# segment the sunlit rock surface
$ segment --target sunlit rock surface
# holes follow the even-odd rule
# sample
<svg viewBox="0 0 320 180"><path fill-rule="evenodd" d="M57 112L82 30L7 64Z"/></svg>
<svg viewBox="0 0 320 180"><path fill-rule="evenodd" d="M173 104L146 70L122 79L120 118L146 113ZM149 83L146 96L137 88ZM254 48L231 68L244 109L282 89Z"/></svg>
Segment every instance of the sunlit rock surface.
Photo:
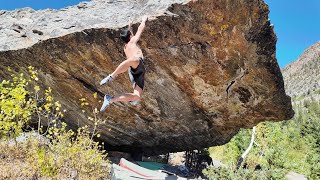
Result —
<svg viewBox="0 0 320 180"><path fill-rule="evenodd" d="M101 102L93 98L92 94L97 92L101 101L104 94L118 95L132 90L127 73L119 76L109 86L99 86L100 80L113 71L125 58L123 51L124 44L119 39L120 29L126 27L129 16L134 19L134 30L138 27L141 15L145 14L153 17L147 23L145 31L141 38L140 45L146 58L146 87L141 102L136 106L124 103L114 104L101 114L102 118L108 120L99 129L101 133L101 139L107 142L109 148L127 151L140 151L150 155L176 151L188 150L224 144L241 128L249 128L265 120L278 121L290 119L293 115L290 99L285 93L282 76L275 55L276 37L268 19L268 6L261 0L245 0L217 1L208 0L190 1L184 0L166 1L127 1L97 0L58 10L47 10L35 11L31 9L25 9L13 11L2 11L0 18L0 59L1 79L10 77L6 66L17 72L26 71L30 64L39 70L41 87L52 87L55 98L67 109L64 120L73 127L93 124L86 119L90 114L82 113L79 98L86 97L91 105L86 109L89 113L93 107L100 108Z"/></svg>

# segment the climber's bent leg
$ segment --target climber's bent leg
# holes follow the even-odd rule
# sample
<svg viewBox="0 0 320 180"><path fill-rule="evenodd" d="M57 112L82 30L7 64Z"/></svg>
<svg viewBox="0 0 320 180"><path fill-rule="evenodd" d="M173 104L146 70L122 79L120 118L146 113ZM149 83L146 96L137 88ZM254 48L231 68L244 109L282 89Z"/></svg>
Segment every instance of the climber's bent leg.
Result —
<svg viewBox="0 0 320 180"><path fill-rule="evenodd" d="M100 85L103 85L107 83L112 81L117 75L124 72L131 66L132 68L136 68L139 64L139 60L136 58L130 58L126 60L121 63L112 74L110 74L105 78L101 80Z"/></svg>
<svg viewBox="0 0 320 180"><path fill-rule="evenodd" d="M130 66L134 69L137 68L138 64L139 66L139 59L135 58L132 58L128 59L122 62L111 75L114 78L118 75L127 71Z"/></svg>
<svg viewBox="0 0 320 180"><path fill-rule="evenodd" d="M126 93L122 95L118 96L115 97L111 99L110 103L117 102L121 101L121 102L138 101L142 98L141 97L143 91L140 87L136 85L134 89L134 92L132 93Z"/></svg>

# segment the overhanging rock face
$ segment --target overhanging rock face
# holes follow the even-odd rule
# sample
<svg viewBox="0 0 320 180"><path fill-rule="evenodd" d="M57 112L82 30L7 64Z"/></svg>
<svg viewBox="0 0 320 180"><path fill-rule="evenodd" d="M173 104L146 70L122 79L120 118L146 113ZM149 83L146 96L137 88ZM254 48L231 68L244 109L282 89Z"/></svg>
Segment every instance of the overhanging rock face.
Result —
<svg viewBox="0 0 320 180"><path fill-rule="evenodd" d="M85 118L90 114L82 114L79 101L80 97L86 97L92 107L88 107L88 111L94 107L100 108L101 104L91 94L98 92L100 101L105 92L115 95L125 92L131 92L132 88L126 73L117 77L109 86L99 86L100 80L113 71L125 58L123 51L123 44L119 39L120 28L124 28L130 15L135 21L134 29L138 28L141 13L154 17L148 21L140 42L141 47L146 58L146 85L142 100L138 106L120 103L114 104L101 114L102 118L108 120L100 128L102 139L115 148L126 150L140 150L150 155L175 151L189 150L218 145L228 142L232 136L236 134L239 128L249 128L265 120L278 121L290 119L293 115L290 99L285 93L282 76L275 57L276 37L268 19L268 6L261 0L245 1L241 0L221 1L204 0L194 1L170 1L173 5L166 1L100 1L96 0L57 11L52 10L36 11L28 9L13 12L2 12L0 18L1 26L0 35L2 39L0 57L1 79L7 77L6 67L10 66L14 71L25 70L29 64L39 69L42 86L52 88L56 99L60 101L67 110L65 120L73 127L92 123ZM24 24L20 23L19 18L23 20ZM14 20L9 22L10 16Z"/></svg>

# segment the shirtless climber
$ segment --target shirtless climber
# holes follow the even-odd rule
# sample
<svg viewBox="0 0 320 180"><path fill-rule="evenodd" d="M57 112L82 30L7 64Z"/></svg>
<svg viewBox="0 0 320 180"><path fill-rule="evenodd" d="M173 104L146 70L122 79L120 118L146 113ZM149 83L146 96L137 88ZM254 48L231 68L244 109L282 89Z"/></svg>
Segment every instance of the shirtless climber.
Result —
<svg viewBox="0 0 320 180"><path fill-rule="evenodd" d="M142 52L137 43L141 35L144 30L146 21L148 17L144 16L141 23L138 28L136 34L133 34L132 27L132 21L129 22L129 26L128 30L123 30L120 35L120 38L125 42L124 51L127 59L120 64L113 73L110 74L100 82L100 85L103 85L115 79L119 74L123 73L128 70L129 76L134 89L133 93L126 93L122 95L113 97L105 94L103 104L100 110L100 112L105 110L111 103L120 101L125 102L136 102L140 100L143 91L144 85L144 77L145 73L144 58Z"/></svg>

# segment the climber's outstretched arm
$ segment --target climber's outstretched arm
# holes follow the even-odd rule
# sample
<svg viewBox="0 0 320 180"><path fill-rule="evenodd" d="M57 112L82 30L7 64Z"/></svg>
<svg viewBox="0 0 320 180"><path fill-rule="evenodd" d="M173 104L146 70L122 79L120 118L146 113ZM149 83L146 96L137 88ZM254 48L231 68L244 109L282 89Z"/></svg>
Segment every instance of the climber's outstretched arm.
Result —
<svg viewBox="0 0 320 180"><path fill-rule="evenodd" d="M148 16L143 16L142 19L142 21L138 28L138 29L136 33L131 39L130 41L134 42L135 43L140 40L141 35L145 28L145 24L148 18L146 17Z"/></svg>

